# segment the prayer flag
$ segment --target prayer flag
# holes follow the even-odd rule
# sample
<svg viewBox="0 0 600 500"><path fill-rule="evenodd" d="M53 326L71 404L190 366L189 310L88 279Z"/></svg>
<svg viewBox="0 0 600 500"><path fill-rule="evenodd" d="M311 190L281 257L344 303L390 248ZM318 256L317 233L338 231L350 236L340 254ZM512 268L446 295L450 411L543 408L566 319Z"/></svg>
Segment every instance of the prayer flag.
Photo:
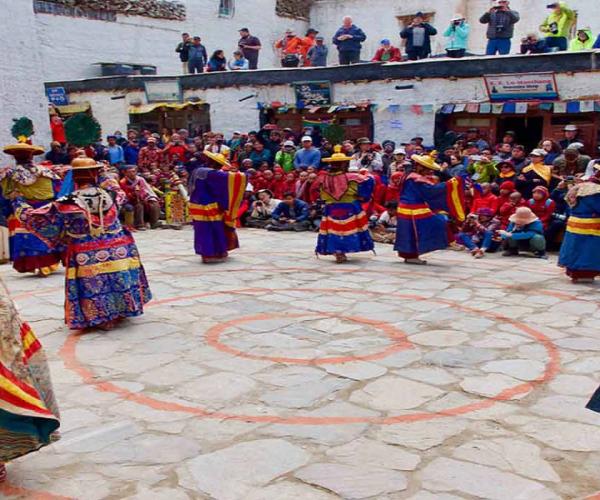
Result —
<svg viewBox="0 0 600 500"><path fill-rule="evenodd" d="M489 103L482 103L481 105L480 103L480 108L479 110L480 114L487 114L491 113L492 109L491 104Z"/></svg>
<svg viewBox="0 0 600 500"><path fill-rule="evenodd" d="M515 112L518 114L523 114L527 113L529 106L530 105L526 102L517 102L515 108Z"/></svg>
<svg viewBox="0 0 600 500"><path fill-rule="evenodd" d="M555 102L554 105L554 113L566 113L567 107L567 106L566 102Z"/></svg>
<svg viewBox="0 0 600 500"><path fill-rule="evenodd" d="M466 112L471 113L479 113L479 104L477 103L468 103L466 107Z"/></svg>
<svg viewBox="0 0 600 500"><path fill-rule="evenodd" d="M592 100L585 100L580 102L580 112L584 113L585 112L594 112L594 101Z"/></svg>
<svg viewBox="0 0 600 500"><path fill-rule="evenodd" d="M567 112L570 113L579 113L580 111L580 102L578 101L572 101L567 103Z"/></svg>
<svg viewBox="0 0 600 500"><path fill-rule="evenodd" d="M511 114L516 113L516 103L512 102L508 102L503 104L503 112L508 114L509 113Z"/></svg>

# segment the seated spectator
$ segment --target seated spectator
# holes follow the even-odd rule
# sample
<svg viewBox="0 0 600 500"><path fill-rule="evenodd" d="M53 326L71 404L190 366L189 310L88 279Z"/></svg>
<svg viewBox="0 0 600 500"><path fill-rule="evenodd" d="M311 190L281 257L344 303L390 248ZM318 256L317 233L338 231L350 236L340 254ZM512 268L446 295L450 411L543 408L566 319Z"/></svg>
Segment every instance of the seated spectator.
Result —
<svg viewBox="0 0 600 500"><path fill-rule="evenodd" d="M398 62L402 61L402 58L400 49L392 45L389 39L383 39L380 43L380 48L376 52L372 60L374 62Z"/></svg>
<svg viewBox="0 0 600 500"><path fill-rule="evenodd" d="M498 210L506 203L510 203L510 195L516 190L515 183L511 181L505 181L499 184L499 193L497 201Z"/></svg>
<svg viewBox="0 0 600 500"><path fill-rule="evenodd" d="M526 206L526 202L524 201L522 196L520 192L514 190L509 196L509 201L503 204L500 208L498 214L501 224L501 229L506 229L510 222L510 217L515 214L516 211L519 207Z"/></svg>
<svg viewBox="0 0 600 500"><path fill-rule="evenodd" d="M276 167L273 171L273 176L271 184L270 183L269 188L273 193L274 198L279 199L283 199L284 193L288 191L286 188L286 184L284 175L284 171L280 167Z"/></svg>
<svg viewBox="0 0 600 500"><path fill-rule="evenodd" d="M280 151L277 152L275 156L275 164L280 166L286 173L294 171L294 160L296 152L295 145L293 141L285 141L282 146Z"/></svg>
<svg viewBox="0 0 600 500"><path fill-rule="evenodd" d="M591 50L594 45L594 40L592 31L589 27L578 29L576 37L570 42L569 51L578 51Z"/></svg>
<svg viewBox="0 0 600 500"><path fill-rule="evenodd" d="M457 237L457 242L465 246L468 251L477 259L484 257L486 252L493 253L498 249L500 243L495 233L500 229L500 221L495 216L492 210L488 208L479 208L476 213L469 214L460 231Z"/></svg>
<svg viewBox="0 0 600 500"><path fill-rule="evenodd" d="M455 14L451 20L450 24L444 33L444 37L448 39L445 49L448 57L453 58L461 58L465 55L468 44L468 39L470 31L470 26L463 15L459 14Z"/></svg>
<svg viewBox="0 0 600 500"><path fill-rule="evenodd" d="M273 198L273 193L268 189L262 189L257 192L256 195L257 200L252 205L252 211L250 216L247 220L248 227L258 228L262 228L266 227L271 219L272 212L276 209L280 202L280 200Z"/></svg>
<svg viewBox="0 0 600 500"><path fill-rule="evenodd" d="M474 200L471 208L471 212L476 213L481 209L484 208L490 209L495 216L498 210L498 198L493 194L490 183L482 183L480 186L482 192L475 190L474 196Z"/></svg>
<svg viewBox="0 0 600 500"><path fill-rule="evenodd" d="M380 243L393 244L395 241L396 235L397 219L398 201L390 201L385 204L385 211L383 211L379 217L375 216L371 217L372 221L371 233L373 240Z"/></svg>
<svg viewBox="0 0 600 500"><path fill-rule="evenodd" d="M295 152L294 165L295 169L306 169L309 167L313 167L316 169L320 168L321 156L320 150L314 147L312 137L308 136L304 136L301 141L302 145L302 148Z"/></svg>
<svg viewBox="0 0 600 500"><path fill-rule="evenodd" d="M449 158L449 162L447 168L447 173L452 177L464 177L468 175L467 168L462 157L457 154L452 154Z"/></svg>
<svg viewBox="0 0 600 500"><path fill-rule="evenodd" d="M519 207L514 214L509 219L509 224L506 230L502 230L498 231L503 240L504 256L515 256L519 254L519 251L527 251L531 252L537 257L542 258L546 258L546 242L542 223L529 207Z"/></svg>
<svg viewBox="0 0 600 500"><path fill-rule="evenodd" d="M418 12L411 23L401 31L400 35L402 39L406 40L406 52L409 60L414 61L427 58L431 53L431 37L437 35L437 30L430 24L425 21L423 12Z"/></svg>
<svg viewBox="0 0 600 500"><path fill-rule="evenodd" d="M484 149L479 157L474 157L472 162L467 169L468 173L471 174L472 180L478 183L488 183L493 182L498 175L498 171L495 163L492 158L492 153L490 149Z"/></svg>
<svg viewBox="0 0 600 500"><path fill-rule="evenodd" d="M399 172L405 172L405 166L407 162L407 156L406 152L404 148L395 148L393 155L393 160L390 165L389 174L390 178L394 173Z"/></svg>
<svg viewBox="0 0 600 500"><path fill-rule="evenodd" d="M563 154L556 158L553 163L553 173L564 180L568 177L573 177L579 174L585 174L586 170L591 159L591 157L580 153L579 147L578 143L573 143L564 150Z"/></svg>
<svg viewBox="0 0 600 500"><path fill-rule="evenodd" d="M554 160L559 157L562 153L562 149L559 144L555 141L551 139L545 139L539 144L539 148L543 149L547 153L544 159L544 163L547 165L553 165Z"/></svg>
<svg viewBox="0 0 600 500"><path fill-rule="evenodd" d="M254 168L260 168L262 163L266 162L270 167L272 159L271 152L267 149L265 149L264 145L259 142L255 142L253 150L251 154L250 153L250 158L253 162Z"/></svg>
<svg viewBox="0 0 600 500"><path fill-rule="evenodd" d="M317 36L315 39L315 45L309 48L305 61L305 65L315 67L322 67L327 66L328 48L324 43L324 38L321 36Z"/></svg>
<svg viewBox="0 0 600 500"><path fill-rule="evenodd" d="M56 141L52 141L50 145L51 149L45 155L45 160L50 162L54 165L66 165L70 164L70 160L68 155L65 151L63 147L60 142Z"/></svg>
<svg viewBox="0 0 600 500"><path fill-rule="evenodd" d="M153 230L159 226L160 207L157 195L145 179L137 174L137 167L134 165L125 166L124 172L124 176L119 183L127 198L127 202L123 209L125 213L125 224L129 226L133 225L136 230L145 230L147 221Z"/></svg>
<svg viewBox="0 0 600 500"><path fill-rule="evenodd" d="M223 50L216 50L212 55L208 61L207 66L207 72L218 72L227 70L227 62Z"/></svg>
<svg viewBox="0 0 600 500"><path fill-rule="evenodd" d="M158 148L157 141L158 140L154 137L151 136L146 139L147 145L141 148L138 158L138 165L141 172L149 171L150 166L153 164L160 165L163 161L163 152Z"/></svg>
<svg viewBox="0 0 600 500"><path fill-rule="evenodd" d="M528 206L539 219L542 223L545 231L548 229L556 206L555 202L550 198L550 194L547 188L543 186L537 186L533 191L532 197L528 202Z"/></svg>
<svg viewBox="0 0 600 500"><path fill-rule="evenodd" d="M513 145L509 143L504 143L504 142L497 145L496 150L496 155L494 156L494 160L499 162L502 161L509 161L512 157L512 153Z"/></svg>
<svg viewBox="0 0 600 500"><path fill-rule="evenodd" d="M283 199L273 211L271 215L272 219L270 224L265 227L270 231L297 231L295 232L308 231L311 227L311 223L309 219L309 205L305 202L296 198L294 192L285 192Z"/></svg>
<svg viewBox="0 0 600 500"><path fill-rule="evenodd" d="M540 54L548 52L545 39L541 39L534 33L530 33L525 37L521 40L520 53L524 55L525 54Z"/></svg>
<svg viewBox="0 0 600 500"><path fill-rule="evenodd" d="M496 167L499 171L498 175L495 180L496 184L500 184L507 181L516 182L517 176L514 165L508 161L501 161Z"/></svg>
<svg viewBox="0 0 600 500"><path fill-rule="evenodd" d="M550 14L544 21L540 27L540 31L546 34L545 42L549 51L566 51L568 47L568 41L571 29L576 19L576 13L571 9L562 1L554 1L546 6L553 11Z"/></svg>
<svg viewBox="0 0 600 500"><path fill-rule="evenodd" d="M230 59L227 64L228 68L232 71L247 70L249 69L249 63L247 59L245 59L242 52L238 50L233 52L233 58Z"/></svg>

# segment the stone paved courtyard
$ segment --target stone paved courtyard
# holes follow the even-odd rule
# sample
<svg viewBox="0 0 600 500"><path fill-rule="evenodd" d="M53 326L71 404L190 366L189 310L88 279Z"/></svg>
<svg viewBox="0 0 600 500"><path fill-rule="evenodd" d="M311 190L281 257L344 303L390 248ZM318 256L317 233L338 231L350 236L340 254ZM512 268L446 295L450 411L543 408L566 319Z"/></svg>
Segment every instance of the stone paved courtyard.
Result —
<svg viewBox="0 0 600 500"><path fill-rule="evenodd" d="M9 465L9 483L0 488L0 496L11 498L286 500L371 499L449 500L462 498L519 499L592 498L600 489L600 417L583 408L600 381L600 286L572 285L556 266L554 261L492 256L477 262L466 253L440 252L429 256L430 266L421 269L403 265L388 246L378 246L378 257L363 253L342 266L313 256L314 234L275 234L252 230L241 230L242 247L225 266L202 266L192 251L192 231L163 230L136 234L155 297L145 315L108 334L70 335L62 323L63 273L44 280L15 274L5 265L0 271L25 318L32 322L49 355L55 388L62 412L62 441Z"/></svg>

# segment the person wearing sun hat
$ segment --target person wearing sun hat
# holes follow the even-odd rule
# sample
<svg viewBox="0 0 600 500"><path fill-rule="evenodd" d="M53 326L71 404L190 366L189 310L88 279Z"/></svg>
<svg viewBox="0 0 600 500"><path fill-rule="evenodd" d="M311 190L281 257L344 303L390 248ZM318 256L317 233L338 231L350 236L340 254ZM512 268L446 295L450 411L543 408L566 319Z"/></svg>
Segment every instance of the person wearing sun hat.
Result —
<svg viewBox="0 0 600 500"><path fill-rule="evenodd" d="M592 282L595 277L600 275L600 163L593 166L594 174L585 182L577 184L570 189L565 199L570 207L570 216L567 221L567 227L560 253L559 265L566 269L566 273L575 282Z"/></svg>
<svg viewBox="0 0 600 500"><path fill-rule="evenodd" d="M462 178L453 178L446 182L436 183L432 178L432 174L441 173L442 167L429 155L413 155L411 158L415 166L414 171L405 175L400 184L400 192L396 241L394 248L407 264L425 265L427 261L420 259L421 255L448 247L447 217L439 212L446 212L459 223L465 220L464 186Z"/></svg>
<svg viewBox="0 0 600 500"><path fill-rule="evenodd" d="M137 247L131 233L121 225L119 218L120 204L126 199L117 184L110 184L102 179L103 165L90 158L79 156L72 161L70 174L73 191L51 203L35 209L19 196L13 200L13 207L23 225L52 248L64 250L66 274L65 295L65 321L70 329L82 330L92 328L106 330L113 329L122 319L142 315L144 306L152 297Z"/></svg>
<svg viewBox="0 0 600 500"><path fill-rule="evenodd" d="M349 163L352 158L341 152L341 146L335 146L332 156L322 160L328 167L327 172L323 172L313 184L310 190L317 191L324 206L316 248L317 255L334 255L337 263L343 263L347 261L347 254L374 250L374 244L369 231L369 220L361 204L371 200L374 188L374 179L355 173L347 172Z"/></svg>
<svg viewBox="0 0 600 500"><path fill-rule="evenodd" d="M40 207L54 200L61 186L61 179L51 169L39 164L34 164L33 158L44 153L44 148L30 144L28 137L33 134L33 124L28 118L24 117L16 121L11 131L18 142L7 146L2 150L15 158L16 165L0 168L0 204L7 215L7 222L9 233L9 254L15 270L20 273L33 273L37 271L39 276L45 277L57 270L60 259L60 252L50 249L45 242L33 235L22 226L15 213L11 209L10 198L17 193L33 207Z"/></svg>
<svg viewBox="0 0 600 500"><path fill-rule="evenodd" d="M203 263L213 263L222 262L227 259L229 251L239 248L239 243L236 231L236 221L238 212L244 196L247 182L246 175L238 171L224 171L222 167L231 167L223 154L204 151L205 165L194 169L190 177L190 197L189 212L194 226L196 254L201 255Z"/></svg>
<svg viewBox="0 0 600 500"><path fill-rule="evenodd" d="M528 251L540 258L546 258L546 241L544 235L544 227L541 221L529 207L524 206L516 209L515 213L509 217L509 224L506 230L497 231L503 240L504 256L515 256L519 255L519 251Z"/></svg>

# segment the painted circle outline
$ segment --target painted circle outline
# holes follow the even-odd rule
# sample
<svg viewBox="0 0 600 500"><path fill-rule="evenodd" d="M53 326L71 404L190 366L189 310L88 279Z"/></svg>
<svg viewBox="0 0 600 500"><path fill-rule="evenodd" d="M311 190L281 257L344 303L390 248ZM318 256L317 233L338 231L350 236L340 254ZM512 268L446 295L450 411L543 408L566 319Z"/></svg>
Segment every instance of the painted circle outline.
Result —
<svg viewBox="0 0 600 500"><path fill-rule="evenodd" d="M288 314L279 312L280 313L266 313L242 317L217 324L206 331L204 335L207 344L219 351L238 357L254 360L294 365L311 366L333 365L357 361L371 361L383 359L395 353L415 348L403 331L386 322L371 320L358 316L352 316L323 312L312 312ZM253 355L230 346L220 340L221 335L229 328L248 322L268 320L281 317L290 318L303 317L313 315L344 319L348 321L370 326L383 332L393 342L384 349L368 355L358 356L332 356L320 358L294 358L279 356Z"/></svg>
<svg viewBox="0 0 600 500"><path fill-rule="evenodd" d="M512 399L516 395L527 394L537 386L547 383L555 377L560 368L560 353L555 344L544 334L521 322L490 311L482 311L448 300L388 292L376 292L357 289L296 288L292 289L277 289L277 291L296 291L338 293L360 293L372 296L387 295L419 301L427 301L437 303L513 325L545 347L549 358L543 374L535 380L522 383L502 391L493 397L485 398L470 404L434 412L423 412L382 417L331 417L256 415L243 415L220 412L210 412L202 408L159 400L127 390L112 383L99 381L94 373L79 362L76 353L76 347L83 334L73 333L67 337L59 353L66 367L80 376L85 384L94 386L97 390L116 394L126 400L140 404L156 410L190 414L202 418L237 421L251 423L263 423L297 425L331 425L364 424L389 425L422 421L429 421L442 418L455 417L492 407L498 402ZM195 294L154 301L149 306L153 307L175 302L216 295L259 293L268 293L274 290L262 288L242 289Z"/></svg>

